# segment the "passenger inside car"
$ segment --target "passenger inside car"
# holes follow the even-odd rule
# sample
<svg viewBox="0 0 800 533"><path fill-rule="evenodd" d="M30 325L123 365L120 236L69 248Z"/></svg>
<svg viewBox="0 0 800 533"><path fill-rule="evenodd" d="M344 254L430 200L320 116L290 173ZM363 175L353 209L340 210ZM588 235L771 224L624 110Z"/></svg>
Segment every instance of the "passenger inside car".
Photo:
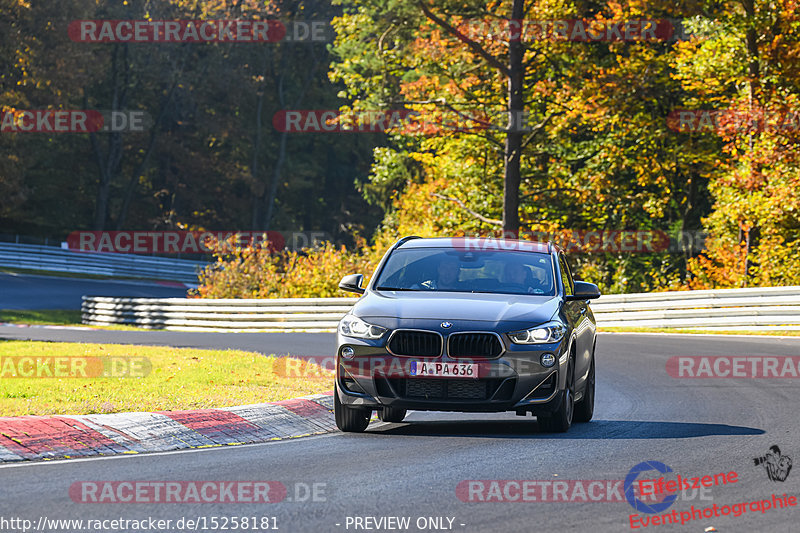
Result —
<svg viewBox="0 0 800 533"><path fill-rule="evenodd" d="M524 293L531 294L543 294L550 291L549 277L545 268L534 265L531 266L520 263L508 263L505 268L501 282L505 284L520 288Z"/></svg>

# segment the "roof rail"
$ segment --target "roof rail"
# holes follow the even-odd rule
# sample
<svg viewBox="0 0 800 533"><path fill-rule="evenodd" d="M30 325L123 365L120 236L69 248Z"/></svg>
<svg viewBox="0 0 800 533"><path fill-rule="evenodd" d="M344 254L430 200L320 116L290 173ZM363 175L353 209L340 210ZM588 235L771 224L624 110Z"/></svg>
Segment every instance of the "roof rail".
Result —
<svg viewBox="0 0 800 533"><path fill-rule="evenodd" d="M407 236L402 238L398 241L396 242L392 248L393 249L399 248L399 247L410 240L417 239L421 239L422 237L414 235L410 236Z"/></svg>

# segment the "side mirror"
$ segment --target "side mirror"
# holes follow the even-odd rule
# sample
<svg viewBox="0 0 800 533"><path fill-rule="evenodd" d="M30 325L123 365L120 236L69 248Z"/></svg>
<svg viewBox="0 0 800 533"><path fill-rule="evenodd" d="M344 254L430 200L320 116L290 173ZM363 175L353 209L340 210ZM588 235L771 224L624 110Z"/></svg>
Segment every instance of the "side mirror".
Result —
<svg viewBox="0 0 800 533"><path fill-rule="evenodd" d="M339 283L338 287L342 290L355 293L362 294L366 291L362 286L363 279L363 275L359 274L352 274L343 277Z"/></svg>
<svg viewBox="0 0 800 533"><path fill-rule="evenodd" d="M601 296L601 294L597 285L591 283L580 281L574 281L574 294L565 296L567 301L573 301L597 299Z"/></svg>

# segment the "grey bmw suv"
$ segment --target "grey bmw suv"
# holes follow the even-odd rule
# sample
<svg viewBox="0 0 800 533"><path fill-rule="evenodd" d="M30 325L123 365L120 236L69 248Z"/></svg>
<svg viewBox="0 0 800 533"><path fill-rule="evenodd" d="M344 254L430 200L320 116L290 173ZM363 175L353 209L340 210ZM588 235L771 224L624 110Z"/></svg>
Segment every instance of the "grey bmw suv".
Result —
<svg viewBox="0 0 800 533"><path fill-rule="evenodd" d="M566 432L573 422L590 421L594 411L596 322L587 301L601 296L596 285L573 280L563 251L553 244L502 239L405 237L393 245L380 262L368 286L362 288L362 274L345 275L338 287L363 295L339 324L334 400L336 425L345 432L365 431L375 409L383 422L401 422L409 410L476 412L515 411L517 415L534 414L542 431Z"/></svg>

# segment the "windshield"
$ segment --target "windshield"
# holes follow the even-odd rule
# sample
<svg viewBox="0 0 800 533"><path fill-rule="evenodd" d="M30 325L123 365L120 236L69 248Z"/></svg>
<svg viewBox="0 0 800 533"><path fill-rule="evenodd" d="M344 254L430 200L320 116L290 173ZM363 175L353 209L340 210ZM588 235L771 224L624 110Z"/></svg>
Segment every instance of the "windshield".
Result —
<svg viewBox="0 0 800 533"><path fill-rule="evenodd" d="M550 255L542 253L510 251L463 251L441 248L397 250L391 254L381 272L375 286L377 290L464 292L496 293L500 294L555 295L552 266Z"/></svg>

